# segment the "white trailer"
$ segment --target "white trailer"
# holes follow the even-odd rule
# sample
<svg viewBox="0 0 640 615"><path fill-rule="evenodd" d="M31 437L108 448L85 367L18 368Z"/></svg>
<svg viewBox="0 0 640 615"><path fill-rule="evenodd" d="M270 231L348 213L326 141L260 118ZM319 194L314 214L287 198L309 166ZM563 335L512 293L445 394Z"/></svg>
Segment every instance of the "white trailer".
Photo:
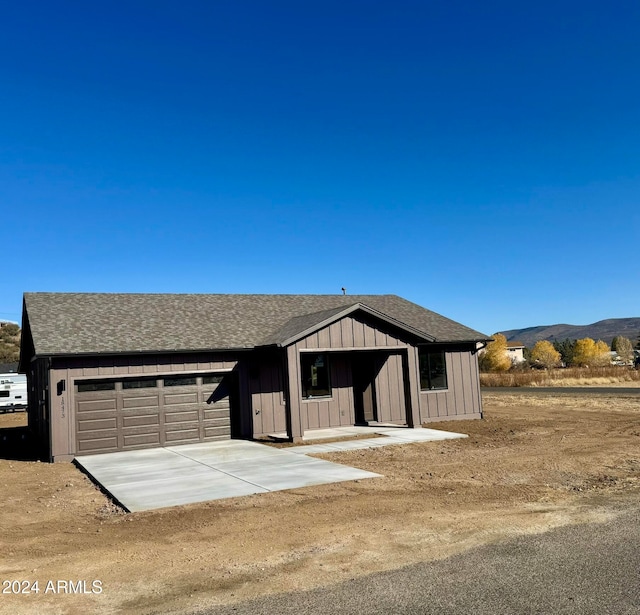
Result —
<svg viewBox="0 0 640 615"><path fill-rule="evenodd" d="M0 374L0 412L5 412L19 410L25 410L27 407L27 382L26 375L14 373Z"/></svg>

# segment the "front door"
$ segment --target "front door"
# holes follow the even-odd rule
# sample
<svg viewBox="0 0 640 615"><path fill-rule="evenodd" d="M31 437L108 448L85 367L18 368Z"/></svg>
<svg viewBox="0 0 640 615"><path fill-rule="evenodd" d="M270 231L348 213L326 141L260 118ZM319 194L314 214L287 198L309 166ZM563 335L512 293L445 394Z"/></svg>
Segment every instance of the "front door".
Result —
<svg viewBox="0 0 640 615"><path fill-rule="evenodd" d="M367 424L370 422L377 421L377 410L375 384L377 362L374 355L367 353L356 353L353 359L353 382L354 394L355 416L356 424Z"/></svg>

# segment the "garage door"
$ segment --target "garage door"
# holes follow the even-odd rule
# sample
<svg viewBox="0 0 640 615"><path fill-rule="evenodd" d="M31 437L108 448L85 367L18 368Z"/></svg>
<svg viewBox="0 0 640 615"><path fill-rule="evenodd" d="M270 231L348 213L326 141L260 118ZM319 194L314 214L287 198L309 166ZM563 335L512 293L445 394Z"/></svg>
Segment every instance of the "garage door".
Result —
<svg viewBox="0 0 640 615"><path fill-rule="evenodd" d="M75 385L76 427L76 452L80 455L227 439L231 437L229 400L231 375L209 374L203 375L158 376L121 379L108 379L77 381Z"/></svg>

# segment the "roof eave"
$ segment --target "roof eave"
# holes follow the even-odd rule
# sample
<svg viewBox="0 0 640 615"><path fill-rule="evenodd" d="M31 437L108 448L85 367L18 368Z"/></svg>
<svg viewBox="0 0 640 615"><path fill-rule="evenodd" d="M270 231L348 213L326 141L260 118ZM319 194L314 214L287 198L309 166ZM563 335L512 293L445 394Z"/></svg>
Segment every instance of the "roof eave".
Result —
<svg viewBox="0 0 640 615"><path fill-rule="evenodd" d="M255 347L229 347L227 348L212 348L190 349L172 349L150 350L97 351L91 351L75 352L71 351L65 352L54 352L34 353L31 360L47 358L91 357L96 356L120 356L143 355L178 354L193 354L210 353L233 352L245 352L253 350Z"/></svg>

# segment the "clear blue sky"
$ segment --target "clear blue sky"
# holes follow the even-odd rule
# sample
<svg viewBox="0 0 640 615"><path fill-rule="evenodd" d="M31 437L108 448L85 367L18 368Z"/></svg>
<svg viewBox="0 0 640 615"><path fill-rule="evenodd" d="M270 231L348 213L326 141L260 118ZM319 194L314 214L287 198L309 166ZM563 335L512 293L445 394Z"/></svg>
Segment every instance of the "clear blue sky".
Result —
<svg viewBox="0 0 640 615"><path fill-rule="evenodd" d="M553 322L584 324L605 318L640 316L640 3L633 1L527 2L326 0L315 2L267 0L108 2L22 0L4 5L0 22L0 199L4 269L0 298L0 318L19 321L23 291L262 293L340 293L395 293L486 333Z"/></svg>

